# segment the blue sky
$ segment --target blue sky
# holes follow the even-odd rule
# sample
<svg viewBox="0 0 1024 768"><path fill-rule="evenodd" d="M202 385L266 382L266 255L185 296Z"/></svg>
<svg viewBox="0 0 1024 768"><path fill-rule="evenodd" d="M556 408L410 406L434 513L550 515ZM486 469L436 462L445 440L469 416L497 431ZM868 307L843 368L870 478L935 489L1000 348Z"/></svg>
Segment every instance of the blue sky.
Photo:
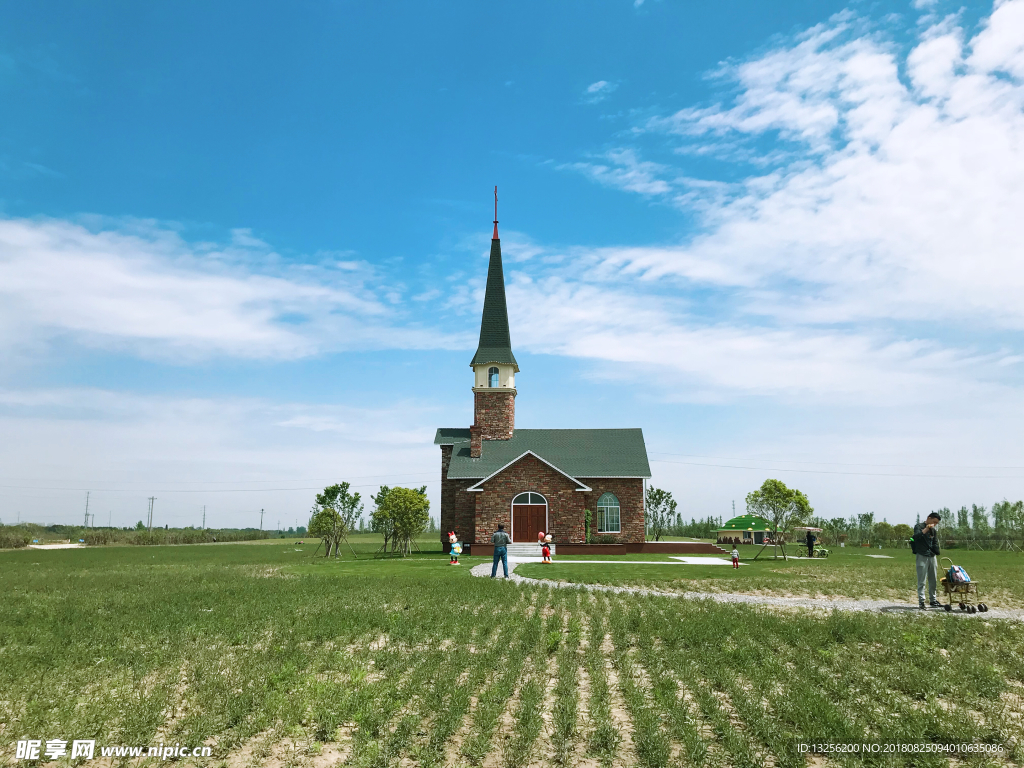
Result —
<svg viewBox="0 0 1024 768"><path fill-rule="evenodd" d="M316 486L347 478L367 494L379 484L427 484L437 505L438 455L431 442L434 427L468 425L471 415L469 359L475 346L490 230L492 185L497 184L514 348L521 364L516 422L523 427L643 426L658 485L673 490L686 517L725 514L768 475L805 489L818 512L829 517L873 511L895 523L929 509L1024 496L1021 401L1024 168L1024 3L708 3L607 1L586 3L442 4L355 3L138 5L6 4L0 13L0 373L0 520L79 521L89 488L97 523L133 524L155 493L159 519L172 525L196 523L203 504L213 525L303 520Z"/></svg>

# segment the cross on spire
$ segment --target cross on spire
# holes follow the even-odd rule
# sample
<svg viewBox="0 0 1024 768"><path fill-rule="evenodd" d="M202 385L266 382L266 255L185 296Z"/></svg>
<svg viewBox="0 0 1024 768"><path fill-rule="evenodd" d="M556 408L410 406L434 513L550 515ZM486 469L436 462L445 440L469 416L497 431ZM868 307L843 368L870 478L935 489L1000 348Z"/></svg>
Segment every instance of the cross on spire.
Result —
<svg viewBox="0 0 1024 768"><path fill-rule="evenodd" d="M498 229L497 210L498 203L497 186L495 186L494 191L495 204L494 202L495 212L494 227L493 232L492 239L495 240L499 239Z"/></svg>

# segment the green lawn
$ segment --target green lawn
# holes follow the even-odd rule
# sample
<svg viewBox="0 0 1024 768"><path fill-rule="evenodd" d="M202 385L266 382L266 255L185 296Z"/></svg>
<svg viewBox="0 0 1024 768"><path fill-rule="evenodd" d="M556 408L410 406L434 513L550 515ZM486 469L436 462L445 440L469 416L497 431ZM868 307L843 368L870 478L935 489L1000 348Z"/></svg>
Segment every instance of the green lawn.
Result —
<svg viewBox="0 0 1024 768"><path fill-rule="evenodd" d="M515 572L524 576L582 583L640 586L673 591L710 591L773 595L862 597L916 602L916 579L913 554L906 550L838 549L826 560L768 559L751 560L755 552L748 548L741 555L742 566L739 570L721 566L667 565L571 565L571 560L612 558L556 557L553 565L523 564ZM1019 553L955 550L947 553L955 563L962 565L979 585L983 600L991 605L1012 608L1024 607L1024 555ZM621 560L670 560L670 556L632 555ZM892 559L872 559L868 554L889 555Z"/></svg>
<svg viewBox="0 0 1024 768"><path fill-rule="evenodd" d="M96 739L99 745L210 744L214 757L182 759L186 765L232 768L329 768L333 766L577 765L798 766L810 764L797 748L798 740L984 742L1004 748L1002 762L1024 760L1019 741L1024 684L1024 624L995 621L867 614L783 614L742 606L558 590L471 578L468 565L450 568L440 552L393 560L311 558L313 547L283 543L0 552L0 765L28 765L13 758L18 739ZM950 765L944 754L874 760L877 765ZM999 764L974 755L960 761L968 765ZM801 566L842 569L845 560ZM861 761L840 757L835 764L860 765Z"/></svg>

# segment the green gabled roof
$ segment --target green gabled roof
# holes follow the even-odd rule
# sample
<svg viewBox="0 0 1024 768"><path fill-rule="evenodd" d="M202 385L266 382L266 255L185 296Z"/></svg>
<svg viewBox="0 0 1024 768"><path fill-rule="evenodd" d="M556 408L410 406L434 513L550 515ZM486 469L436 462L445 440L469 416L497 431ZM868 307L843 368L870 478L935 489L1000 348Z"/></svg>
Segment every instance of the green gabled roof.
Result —
<svg viewBox="0 0 1024 768"><path fill-rule="evenodd" d="M770 522L759 516L748 514L739 516L735 517L725 522L719 530L731 530L742 531L746 530L763 531L770 529Z"/></svg>
<svg viewBox="0 0 1024 768"><path fill-rule="evenodd" d="M470 429L466 428L438 428L435 435L434 444L439 445L449 445L470 439Z"/></svg>
<svg viewBox="0 0 1024 768"><path fill-rule="evenodd" d="M492 240L478 348L470 364L472 366L489 363L495 363L512 365L518 373L518 365L512 352L506 302L500 244L500 240L496 238Z"/></svg>
<svg viewBox="0 0 1024 768"><path fill-rule="evenodd" d="M458 429L439 429L434 443L454 445L452 457L448 470L449 479L481 479L491 476L529 451L567 475L576 478L623 477L650 478L651 474L642 431L638 428L628 429L515 429L510 440L485 440L482 446L482 457L475 459L471 458L468 430L460 430L467 435L462 441L457 440Z"/></svg>

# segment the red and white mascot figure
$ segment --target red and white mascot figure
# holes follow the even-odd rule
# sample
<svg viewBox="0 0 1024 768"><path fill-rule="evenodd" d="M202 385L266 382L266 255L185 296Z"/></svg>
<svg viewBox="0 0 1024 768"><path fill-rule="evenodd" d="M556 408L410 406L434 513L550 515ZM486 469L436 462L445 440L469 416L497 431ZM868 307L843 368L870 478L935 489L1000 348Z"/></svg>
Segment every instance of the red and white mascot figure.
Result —
<svg viewBox="0 0 1024 768"><path fill-rule="evenodd" d="M457 540L457 536L455 532L450 532L448 536L451 545L450 554L450 565L460 565L458 558L462 551L462 544Z"/></svg>
<svg viewBox="0 0 1024 768"><path fill-rule="evenodd" d="M543 563L549 564L552 563L551 556L551 547L552 537L550 533L549 533L544 536L542 543L542 549Z"/></svg>

